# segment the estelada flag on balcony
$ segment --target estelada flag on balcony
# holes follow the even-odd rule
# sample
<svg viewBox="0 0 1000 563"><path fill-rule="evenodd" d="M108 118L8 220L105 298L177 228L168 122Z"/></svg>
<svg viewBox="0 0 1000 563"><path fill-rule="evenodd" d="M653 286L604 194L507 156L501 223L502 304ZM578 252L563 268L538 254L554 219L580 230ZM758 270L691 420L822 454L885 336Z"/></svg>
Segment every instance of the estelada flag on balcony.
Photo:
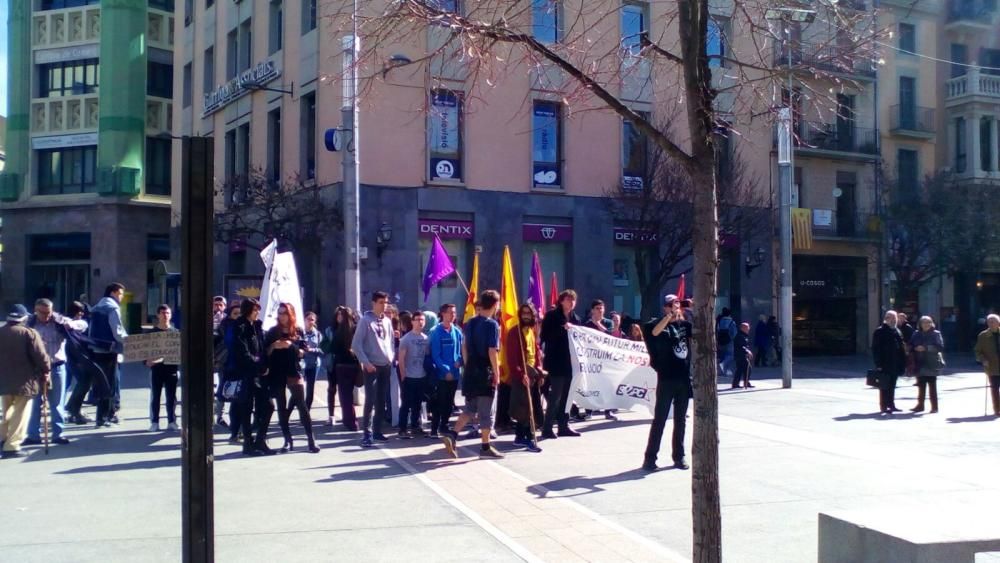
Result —
<svg viewBox="0 0 1000 563"><path fill-rule="evenodd" d="M811 227L811 209L805 208L791 208L791 219L793 242L793 248L799 250L806 250L811 249L812 244Z"/></svg>
<svg viewBox="0 0 1000 563"><path fill-rule="evenodd" d="M443 245L439 237L435 234L430 254L423 278L422 287L424 294L424 301L426 302L429 296L430 290L441 281L456 271L454 266Z"/></svg>

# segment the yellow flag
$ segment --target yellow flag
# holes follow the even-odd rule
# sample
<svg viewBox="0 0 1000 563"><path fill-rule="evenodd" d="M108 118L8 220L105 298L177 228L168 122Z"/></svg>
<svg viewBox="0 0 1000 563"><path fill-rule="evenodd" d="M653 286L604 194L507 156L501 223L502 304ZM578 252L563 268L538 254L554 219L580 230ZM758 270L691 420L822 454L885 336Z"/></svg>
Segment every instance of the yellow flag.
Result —
<svg viewBox="0 0 1000 563"><path fill-rule="evenodd" d="M479 254L475 253L472 274L469 289L469 293L463 316L463 324L467 322L476 315L475 307L478 291L479 265Z"/></svg>
<svg viewBox="0 0 1000 563"><path fill-rule="evenodd" d="M514 275L509 248L505 245L504 249L502 270L500 311L501 323L501 342L505 341L506 336L510 330L518 325L518 302ZM509 382L510 374L507 366L500 361L501 381Z"/></svg>
<svg viewBox="0 0 1000 563"><path fill-rule="evenodd" d="M812 210L808 208L791 208L791 217L793 241L793 249L808 250L812 248L812 235L811 216Z"/></svg>

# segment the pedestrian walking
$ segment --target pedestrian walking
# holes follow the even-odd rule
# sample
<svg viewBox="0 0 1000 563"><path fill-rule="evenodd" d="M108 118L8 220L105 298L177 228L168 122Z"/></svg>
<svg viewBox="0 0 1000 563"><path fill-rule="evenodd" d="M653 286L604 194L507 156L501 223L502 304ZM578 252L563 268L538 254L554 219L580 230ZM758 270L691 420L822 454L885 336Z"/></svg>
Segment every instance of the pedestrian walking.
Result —
<svg viewBox="0 0 1000 563"><path fill-rule="evenodd" d="M741 384L745 388L750 388L754 387L750 383L750 377L753 364L753 355L750 344L750 324L743 321L740 325L734 341L735 374L732 383L732 389L740 388Z"/></svg>
<svg viewBox="0 0 1000 563"><path fill-rule="evenodd" d="M308 451L317 454L320 450L315 442L309 410L306 406L306 388L303 375L302 360L306 354L306 344L303 339L303 334L298 330L296 311L291 303L280 303L277 313L277 324L269 330L265 336L265 347L267 358L268 372L266 377L272 398L276 401L279 418L279 424L285 441L280 452L294 451L294 442L290 427L291 410L296 409L308 441Z"/></svg>
<svg viewBox="0 0 1000 563"><path fill-rule="evenodd" d="M686 425L686 416L690 399L693 395L690 368L690 356L692 324L684 318L677 295L669 294L664 297L663 317L649 322L641 328L650 357L650 362L657 375L656 401L653 420L649 434L642 469L653 472L659 469L656 463L667 418L673 406L672 460L675 468L685 470L689 468L685 460L684 440Z"/></svg>
<svg viewBox="0 0 1000 563"><path fill-rule="evenodd" d="M70 331L86 330L88 324L83 321L76 321L62 316L55 312L52 301L45 299L40 299L35 302L34 313L26 322L26 326L36 331L42 340L51 365L50 378L46 398L49 407L51 426L51 443L65 445L71 443L63 435L65 427L66 371L68 357L66 347ZM32 403L26 437L21 445L37 445L42 443L41 429L42 423L42 399Z"/></svg>
<svg viewBox="0 0 1000 563"><path fill-rule="evenodd" d="M1000 417L1000 316L991 313L986 320L987 328L979 333L975 347L976 359L983 367L988 380L994 416Z"/></svg>
<svg viewBox="0 0 1000 563"><path fill-rule="evenodd" d="M532 303L525 303L518 311L518 324L509 330L504 340L504 360L509 367L511 375L511 391L510 416L516 423L514 445L523 447L530 451L538 453L542 451L536 443L536 426L542 423L540 386L545 375L541 361L541 351L535 333L537 322L537 313Z"/></svg>
<svg viewBox="0 0 1000 563"><path fill-rule="evenodd" d="M910 344L916 369L918 389L918 404L910 411L915 412L924 412L925 398L929 387L930 413L938 413L937 377L944 366L944 360L943 356L944 346L942 335L937 329L931 316L922 316L918 322L918 329L911 337Z"/></svg>
<svg viewBox="0 0 1000 563"><path fill-rule="evenodd" d="M755 351L754 362L754 367L767 367L767 361L772 340L770 334L766 316L761 314L754 330L753 342Z"/></svg>
<svg viewBox="0 0 1000 563"><path fill-rule="evenodd" d="M161 401L161 396L165 393L166 410L168 423L168 430L177 432L176 409L179 366L175 364L166 364L163 357L146 360L145 364L150 370L150 432L158 432L160 428L159 417ZM162 304L157 309L157 323L151 331L152 333L163 332L174 332L178 330L171 324L172 310L168 305Z"/></svg>
<svg viewBox="0 0 1000 563"><path fill-rule="evenodd" d="M48 382L51 369L51 363L41 336L35 331L24 325L30 314L22 304L12 306L6 317L6 324L0 328L0 353L4 366L0 371L0 408L3 416L0 425L0 440L3 444L0 456L4 459L24 457L21 446L26 434L33 401Z"/></svg>
<svg viewBox="0 0 1000 563"><path fill-rule="evenodd" d="M398 437L405 439L425 436L420 423L420 407L425 391L427 376L425 367L429 351L429 339L423 331L425 323L424 312L418 311L411 314L410 329L400 340L398 362L402 391L402 404L400 408Z"/></svg>
<svg viewBox="0 0 1000 563"><path fill-rule="evenodd" d="M385 314L388 296L385 292L377 291L372 294L372 309L364 314L357 326L352 342L351 348L359 360L364 371L365 398L363 410L363 422L364 432L361 447L373 447L373 441L384 442L389 439L381 432L385 422L385 413L395 352L393 341L394 335L391 321Z"/></svg>
<svg viewBox="0 0 1000 563"><path fill-rule="evenodd" d="M307 409L311 411L314 398L316 379L322 364L323 353L321 346L323 335L317 325L317 316L314 312L310 311L305 313L305 329L302 335L304 358L304 375L306 388L305 403Z"/></svg>
<svg viewBox="0 0 1000 563"><path fill-rule="evenodd" d="M335 397L339 399L341 410L341 422L348 431L358 431L353 394L356 386L363 385L363 378L359 361L351 348L356 326L354 311L341 305L335 312L335 328L331 335L330 350L332 373L328 371L329 385L327 395L328 425L333 425L335 408Z"/></svg>
<svg viewBox="0 0 1000 563"><path fill-rule="evenodd" d="M91 310L91 320L89 326L90 338L94 343L92 354L94 362L100 367L108 384L92 387L92 392L97 403L96 425L100 427L118 423L117 411L120 407L120 375L118 357L123 351L124 340L129 336L122 323L121 316L120 303L125 293L125 286L119 283L113 283L105 288L104 296Z"/></svg>
<svg viewBox="0 0 1000 563"><path fill-rule="evenodd" d="M455 324L456 308L455 304L447 303L439 308L440 323L430 334L430 352L434 368L434 374L436 388L431 418L431 437L436 437L449 431L448 423L454 408L455 398L463 364L464 336L461 329Z"/></svg>
<svg viewBox="0 0 1000 563"><path fill-rule="evenodd" d="M731 377L733 373L734 351L734 340L738 331L737 325L731 316L731 311L728 307L724 307L721 314L716 323L716 332L717 354L720 377Z"/></svg>
<svg viewBox="0 0 1000 563"><path fill-rule="evenodd" d="M557 436L552 430L553 423L558 423L558 437L579 436L578 432L570 428L567 407L572 377L572 362L570 351L567 325L578 325L583 324L575 312L577 293L568 288L559 294L556 308L546 314L543 320L540 336L544 354L543 363L549 386L546 399L547 405L542 432L542 438L554 440Z"/></svg>
<svg viewBox="0 0 1000 563"><path fill-rule="evenodd" d="M885 313L883 324L873 332L872 349L873 357L878 380L879 390L880 412L886 414L900 411L894 403L894 398L897 379L904 372L906 365L906 354L902 334L897 326L897 315L895 311L890 310Z"/></svg>
<svg viewBox="0 0 1000 563"><path fill-rule="evenodd" d="M480 294L478 302L478 314L467 322L464 331L467 355L467 362L462 384L462 392L465 399L465 409L456 422L455 429L461 429L475 418L478 422L481 438L480 458L498 459L505 457L491 445L490 440L493 425L494 405L499 378L500 325L494 318L499 307L500 295L496 290L486 290ZM456 431L450 431L440 436L449 455L457 457L457 445L458 435Z"/></svg>

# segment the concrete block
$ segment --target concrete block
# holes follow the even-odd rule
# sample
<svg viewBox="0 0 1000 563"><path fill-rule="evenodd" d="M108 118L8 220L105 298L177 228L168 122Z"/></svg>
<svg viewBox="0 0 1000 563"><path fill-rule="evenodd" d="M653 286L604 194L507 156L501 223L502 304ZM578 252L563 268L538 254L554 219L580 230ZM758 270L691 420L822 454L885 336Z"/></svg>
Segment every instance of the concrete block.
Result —
<svg viewBox="0 0 1000 563"><path fill-rule="evenodd" d="M1000 530L992 529L980 513L964 513L960 511L942 511L911 513L888 511L867 511L863 512L818 513L818 563L980 563L977 553L1000 549Z"/></svg>
<svg viewBox="0 0 1000 563"><path fill-rule="evenodd" d="M1000 551L995 551L991 552L980 552L975 555L975 563L1000 563Z"/></svg>

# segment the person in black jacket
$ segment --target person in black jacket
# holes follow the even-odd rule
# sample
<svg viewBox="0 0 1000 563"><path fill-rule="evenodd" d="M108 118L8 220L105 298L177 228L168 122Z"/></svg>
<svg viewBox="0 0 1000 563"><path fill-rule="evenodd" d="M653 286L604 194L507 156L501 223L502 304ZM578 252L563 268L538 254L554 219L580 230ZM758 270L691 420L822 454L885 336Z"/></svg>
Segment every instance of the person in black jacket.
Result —
<svg viewBox="0 0 1000 563"><path fill-rule="evenodd" d="M750 329L749 323L743 322L740 325L734 340L734 350L736 366L735 375L732 384L733 389L739 388L742 380L743 388L751 388L750 379L753 357L749 333Z"/></svg>
<svg viewBox="0 0 1000 563"><path fill-rule="evenodd" d="M690 399L693 395L690 366L690 340L692 333L692 324L685 319L677 296L671 294L664 297L664 316L660 319L655 319L643 326L643 334L650 357L650 362L657 375L656 399L654 417L650 430L642 468L647 471L658 471L656 461L667 417L672 404L674 409L673 418L672 455L675 468L685 470L689 468L685 461L684 442L686 416Z"/></svg>
<svg viewBox="0 0 1000 563"><path fill-rule="evenodd" d="M572 365L567 328L568 324L581 325L581 321L574 311L577 298L575 291L569 289L561 292L558 298L558 307L547 313L543 319L540 337L544 352L543 366L549 375L549 388L546 398L547 406L542 431L542 438L554 440L557 436L552 431L553 422L558 422L558 436L579 436L579 433L570 428L568 422L567 406L572 378Z"/></svg>
<svg viewBox="0 0 1000 563"><path fill-rule="evenodd" d="M292 408L297 408L308 442L308 449L312 454L320 451L315 443L310 416L306 399L306 389L301 361L304 357L306 346L302 333L298 328L295 307L288 303L280 303L277 313L277 324L266 333L264 340L268 366L267 385L273 398L277 401L280 425L284 438L283 452L293 451L294 445L289 423ZM289 393L292 400L286 399Z"/></svg>
<svg viewBox="0 0 1000 563"><path fill-rule="evenodd" d="M251 456L272 455L276 452L267 447L266 440L266 432L273 412L268 389L260 383L260 379L267 371L265 363L262 328L259 319L260 305L255 299L245 299L241 304L241 317L233 327L232 345L228 353L227 366L232 368L238 376L242 385L233 406L237 411L244 437L243 454ZM252 434L251 417L252 412L256 412L257 433L255 440Z"/></svg>
<svg viewBox="0 0 1000 563"><path fill-rule="evenodd" d="M902 334L897 327L897 315L895 311L890 310L885 313L883 324L874 331L872 343L873 358L878 377L880 408L881 413L890 414L901 411L894 405L894 397L897 378L905 371L906 361L906 353Z"/></svg>

